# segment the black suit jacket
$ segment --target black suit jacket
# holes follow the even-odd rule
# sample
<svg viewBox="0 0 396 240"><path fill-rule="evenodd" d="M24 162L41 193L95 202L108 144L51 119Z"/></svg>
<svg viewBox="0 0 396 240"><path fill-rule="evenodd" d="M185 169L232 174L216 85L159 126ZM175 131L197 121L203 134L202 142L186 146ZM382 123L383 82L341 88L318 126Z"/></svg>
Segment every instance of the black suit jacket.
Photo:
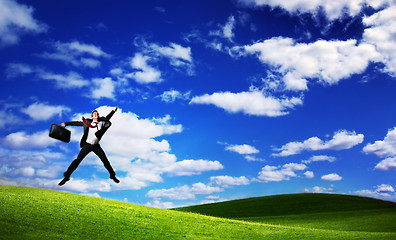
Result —
<svg viewBox="0 0 396 240"><path fill-rule="evenodd" d="M113 110L105 117L100 117L98 120L98 122L104 122L104 124L102 128L98 131L95 134L99 141L100 141L103 136L108 129L110 128L111 124L110 120L113 115L114 115L115 111ZM65 126L83 126L84 128L84 133L80 142L80 147L83 147L86 143L86 142L88 135L89 127L81 121L72 121L68 122L65 122ZM90 123L92 123L93 120L91 119L85 119Z"/></svg>

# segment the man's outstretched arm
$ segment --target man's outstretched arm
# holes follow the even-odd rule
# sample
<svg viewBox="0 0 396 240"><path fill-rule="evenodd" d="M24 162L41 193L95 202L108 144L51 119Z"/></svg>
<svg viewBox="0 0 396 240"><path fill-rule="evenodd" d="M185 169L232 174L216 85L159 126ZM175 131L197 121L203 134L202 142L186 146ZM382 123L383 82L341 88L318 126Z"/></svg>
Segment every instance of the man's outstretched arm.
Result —
<svg viewBox="0 0 396 240"><path fill-rule="evenodd" d="M68 121L70 122L65 122L60 124L60 126L64 127L69 126L82 126L85 124L81 121Z"/></svg>
<svg viewBox="0 0 396 240"><path fill-rule="evenodd" d="M111 118L118 109L118 105L116 108L109 113L106 117L107 120L110 120Z"/></svg>

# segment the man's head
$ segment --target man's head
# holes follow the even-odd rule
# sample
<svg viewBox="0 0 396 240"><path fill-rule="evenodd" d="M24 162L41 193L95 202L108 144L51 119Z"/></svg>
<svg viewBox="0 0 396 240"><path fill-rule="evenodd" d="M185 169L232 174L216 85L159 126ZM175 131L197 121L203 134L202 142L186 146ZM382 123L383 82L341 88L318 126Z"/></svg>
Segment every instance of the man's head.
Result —
<svg viewBox="0 0 396 240"><path fill-rule="evenodd" d="M100 117L99 114L100 113L96 110L94 110L91 115L91 117L95 119L96 117L96 119Z"/></svg>

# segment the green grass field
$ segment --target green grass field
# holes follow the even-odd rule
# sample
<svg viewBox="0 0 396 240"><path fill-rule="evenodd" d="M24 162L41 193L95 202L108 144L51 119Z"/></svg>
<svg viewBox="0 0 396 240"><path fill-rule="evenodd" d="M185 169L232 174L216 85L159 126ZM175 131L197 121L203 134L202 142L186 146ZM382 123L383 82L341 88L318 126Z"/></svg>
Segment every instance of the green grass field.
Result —
<svg viewBox="0 0 396 240"><path fill-rule="evenodd" d="M340 195L310 194L283 195L196 206L173 210L158 209L110 200L48 190L20 187L0 186L0 239L396 239L396 204L372 199ZM197 212L202 214L193 213L189 211Z"/></svg>

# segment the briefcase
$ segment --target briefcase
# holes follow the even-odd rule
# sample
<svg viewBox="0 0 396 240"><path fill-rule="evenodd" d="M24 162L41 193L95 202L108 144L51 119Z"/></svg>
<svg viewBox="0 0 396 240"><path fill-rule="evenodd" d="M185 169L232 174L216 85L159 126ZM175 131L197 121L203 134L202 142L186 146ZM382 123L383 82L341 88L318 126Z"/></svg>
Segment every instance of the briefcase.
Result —
<svg viewBox="0 0 396 240"><path fill-rule="evenodd" d="M50 132L49 133L49 137L62 141L67 143L70 142L71 134L71 132L67 129L54 123L51 126Z"/></svg>

